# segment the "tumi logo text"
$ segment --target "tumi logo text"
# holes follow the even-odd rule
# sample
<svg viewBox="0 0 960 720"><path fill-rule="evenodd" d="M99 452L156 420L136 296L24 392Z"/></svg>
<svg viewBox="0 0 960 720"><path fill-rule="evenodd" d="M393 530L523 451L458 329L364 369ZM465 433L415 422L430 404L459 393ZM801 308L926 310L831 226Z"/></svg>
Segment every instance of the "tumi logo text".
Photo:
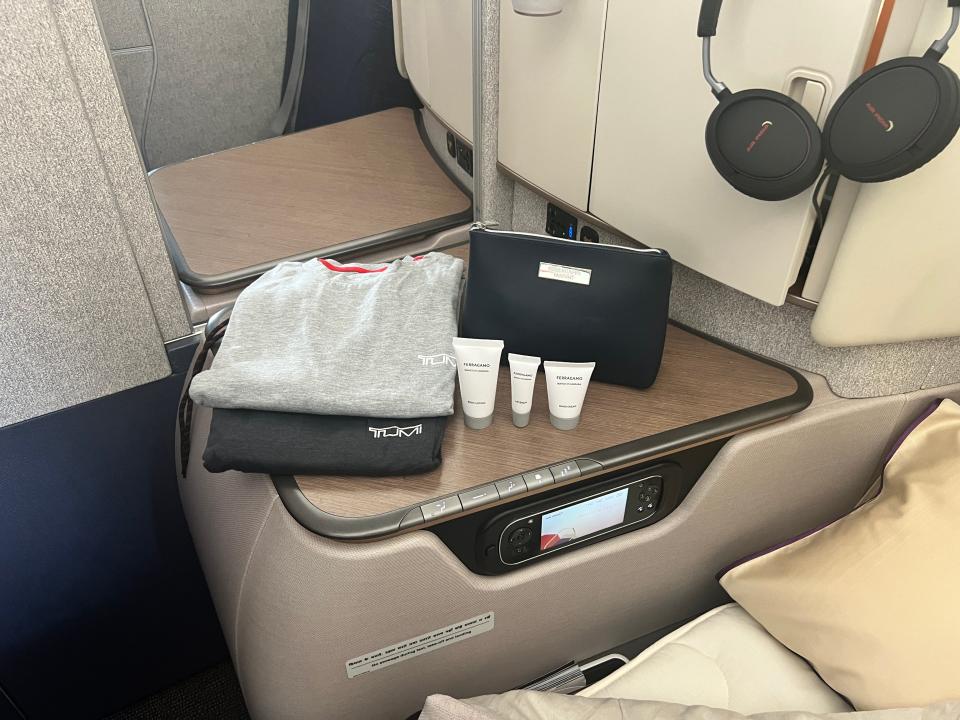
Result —
<svg viewBox="0 0 960 720"><path fill-rule="evenodd" d="M445 365L456 366L456 362L454 356L446 353L440 353L432 355L417 355L423 366L441 366Z"/></svg>
<svg viewBox="0 0 960 720"><path fill-rule="evenodd" d="M391 426L380 428L368 427L368 430L373 433L373 437L377 439L395 437L410 437L422 434L422 424L405 427Z"/></svg>

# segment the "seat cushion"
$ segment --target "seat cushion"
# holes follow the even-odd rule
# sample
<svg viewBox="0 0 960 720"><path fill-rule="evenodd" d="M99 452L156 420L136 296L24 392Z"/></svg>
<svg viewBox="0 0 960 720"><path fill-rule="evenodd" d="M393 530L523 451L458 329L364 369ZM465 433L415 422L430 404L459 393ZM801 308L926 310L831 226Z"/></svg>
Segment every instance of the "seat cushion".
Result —
<svg viewBox="0 0 960 720"><path fill-rule="evenodd" d="M582 696L631 700L654 700L689 705L702 705L748 714L766 712L802 710L817 713L850 711L850 706L821 680L805 661L787 649L768 633L737 604L728 604L710 611L661 639L619 670L581 692Z"/></svg>
<svg viewBox="0 0 960 720"><path fill-rule="evenodd" d="M939 703L928 707L878 711L867 714L854 712L813 714L807 711L764 713L748 716L728 710L650 701L637 701L606 698L574 697L552 693L519 690L497 695L490 695L460 701L443 695L434 695L427 698L420 720L956 720L960 715L960 702Z"/></svg>

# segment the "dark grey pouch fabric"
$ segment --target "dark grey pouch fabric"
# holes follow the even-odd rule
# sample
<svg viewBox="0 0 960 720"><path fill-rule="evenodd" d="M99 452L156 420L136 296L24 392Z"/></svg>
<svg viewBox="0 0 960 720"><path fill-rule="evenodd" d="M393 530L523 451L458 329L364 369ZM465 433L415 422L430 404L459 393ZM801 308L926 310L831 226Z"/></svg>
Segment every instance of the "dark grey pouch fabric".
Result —
<svg viewBox="0 0 960 720"><path fill-rule="evenodd" d="M290 474L387 476L423 473L437 468L441 462L441 449L446 423L446 417L391 419L317 415L251 410L218 408L213 410L209 438L203 456L204 467L212 473L229 470L284 475Z"/></svg>
<svg viewBox="0 0 960 720"><path fill-rule="evenodd" d="M553 361L596 362L592 380L643 389L653 384L659 371L667 328L673 261L665 251L580 242L521 233L472 228L465 296L461 316L461 337L501 339L505 344L503 359L510 353L534 356Z"/></svg>

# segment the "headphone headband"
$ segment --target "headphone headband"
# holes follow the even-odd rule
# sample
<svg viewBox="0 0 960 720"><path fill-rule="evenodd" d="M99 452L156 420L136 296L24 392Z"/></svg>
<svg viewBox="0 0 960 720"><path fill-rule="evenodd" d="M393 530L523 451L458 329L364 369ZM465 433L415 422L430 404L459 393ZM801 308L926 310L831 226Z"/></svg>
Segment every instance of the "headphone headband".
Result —
<svg viewBox="0 0 960 720"><path fill-rule="evenodd" d="M960 26L960 0L948 0L948 7L953 8L950 26L944 36L933 43L926 53L926 56L939 61L943 56L949 47L949 43L957 31Z"/></svg>
<svg viewBox="0 0 960 720"><path fill-rule="evenodd" d="M716 34L720 12L721 10L722 0L702 0L698 25L698 36L702 38L707 38L714 37ZM952 2L960 3L960 0L949 0Z"/></svg>
<svg viewBox="0 0 960 720"><path fill-rule="evenodd" d="M703 74L714 95L719 98L729 92L725 84L716 78L712 71L711 58L711 39L716 36L719 18L723 0L701 0L701 5L698 23L698 37L703 39L702 54ZM953 9L950 27L944 36L933 43L925 55L929 58L939 61L948 49L950 41L960 27L960 0L947 0L947 6Z"/></svg>
<svg viewBox="0 0 960 720"><path fill-rule="evenodd" d="M698 36L702 38L707 38L716 36L718 22L722 4L722 0L702 0L698 24ZM947 5L951 8L960 8L960 0L948 0Z"/></svg>

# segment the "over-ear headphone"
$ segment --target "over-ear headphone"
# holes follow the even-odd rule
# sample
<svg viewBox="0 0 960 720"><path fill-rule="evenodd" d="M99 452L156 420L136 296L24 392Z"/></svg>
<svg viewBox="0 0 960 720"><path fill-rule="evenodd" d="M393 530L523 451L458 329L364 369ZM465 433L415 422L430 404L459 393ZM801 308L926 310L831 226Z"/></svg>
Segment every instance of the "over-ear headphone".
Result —
<svg viewBox="0 0 960 720"><path fill-rule="evenodd" d="M917 170L947 147L960 128L960 77L940 62L960 24L960 0L947 0L953 10L950 28L922 57L902 57L882 63L864 73L845 90L829 112L822 134L813 117L797 102L785 94L763 89L751 89L733 93L713 75L711 64L711 40L716 34L722 0L702 0L698 29L702 41L703 74L719 103L709 118L706 129L706 143L709 156L720 174L738 191L760 200L784 200L799 194L815 183L826 161L829 172L859 182L879 182L897 178Z"/></svg>

